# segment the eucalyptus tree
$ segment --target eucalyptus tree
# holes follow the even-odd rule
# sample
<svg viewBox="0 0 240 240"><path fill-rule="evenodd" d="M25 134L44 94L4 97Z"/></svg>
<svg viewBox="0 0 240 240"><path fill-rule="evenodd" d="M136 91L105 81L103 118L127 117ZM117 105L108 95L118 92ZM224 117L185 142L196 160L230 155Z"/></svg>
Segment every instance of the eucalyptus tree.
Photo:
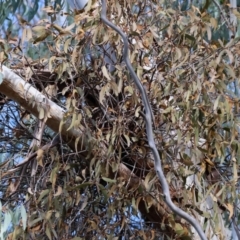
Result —
<svg viewBox="0 0 240 240"><path fill-rule="evenodd" d="M1 152L15 149L1 164L1 209L3 221L0 238L14 239L23 236L28 239L128 239L132 238L155 239L197 239L198 235L189 223L172 212L165 203L165 194L154 169L154 161L145 130L145 106L124 63L123 42L115 30L106 26L101 14L102 6L98 1L85 2L73 0L71 5L76 11L69 11L60 4L42 3L43 9L38 8L39 19L18 18L21 37L8 32L1 40L0 60L2 64L0 76L2 138ZM208 239L230 239L229 225L232 221L238 235L238 175L239 171L238 114L239 98L231 86L238 84L239 72L239 43L236 28L229 17L231 13L238 18L238 11L230 8L226 3L213 2L167 1L108 1L106 17L123 31L128 38L130 62L146 92L153 118L154 139L170 191L170 198L177 206L197 220ZM66 18L59 22L59 17ZM30 55L27 48L32 49Z"/></svg>

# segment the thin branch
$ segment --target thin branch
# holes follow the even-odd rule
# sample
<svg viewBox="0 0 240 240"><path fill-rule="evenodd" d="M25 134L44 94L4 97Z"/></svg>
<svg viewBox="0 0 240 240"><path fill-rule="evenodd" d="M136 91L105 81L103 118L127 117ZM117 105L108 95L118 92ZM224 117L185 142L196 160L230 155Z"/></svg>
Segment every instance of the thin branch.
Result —
<svg viewBox="0 0 240 240"><path fill-rule="evenodd" d="M155 143L153 135L152 122L152 113L151 108L146 92L139 79L134 71L128 56L128 40L126 36L121 29L116 26L106 18L106 1L102 0L102 7L101 18L104 23L111 28L117 32L122 38L124 44L123 53L123 58L129 71L132 76L135 83L137 87L140 92L145 110L146 129L149 147L151 148L154 158L156 172L161 183L164 196L164 199L166 203L172 211L187 221L195 228L202 240L207 240L207 239L199 223L192 217L184 211L176 206L172 201L170 195L169 187L166 179L163 172L161 164L161 160Z"/></svg>

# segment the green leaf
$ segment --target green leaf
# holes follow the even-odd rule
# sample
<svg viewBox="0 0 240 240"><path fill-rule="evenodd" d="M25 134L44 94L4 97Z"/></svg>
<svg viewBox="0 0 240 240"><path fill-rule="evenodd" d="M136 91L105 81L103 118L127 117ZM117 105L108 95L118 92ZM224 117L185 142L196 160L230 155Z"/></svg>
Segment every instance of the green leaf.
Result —
<svg viewBox="0 0 240 240"><path fill-rule="evenodd" d="M6 212L4 216L4 222L1 228L2 233L3 232L7 231L10 226L12 218L10 212Z"/></svg>
<svg viewBox="0 0 240 240"><path fill-rule="evenodd" d="M27 225L27 213L25 208L23 204L22 204L20 208L22 220L23 228L23 230L25 230Z"/></svg>
<svg viewBox="0 0 240 240"><path fill-rule="evenodd" d="M107 177L102 177L103 180L110 183L116 183L116 180L115 179L105 178Z"/></svg>
<svg viewBox="0 0 240 240"><path fill-rule="evenodd" d="M49 240L52 240L51 233L49 226L47 226L46 229L46 234Z"/></svg>
<svg viewBox="0 0 240 240"><path fill-rule="evenodd" d="M177 223L176 223L174 227L174 229L179 236L183 235L184 233L184 229L181 224Z"/></svg>

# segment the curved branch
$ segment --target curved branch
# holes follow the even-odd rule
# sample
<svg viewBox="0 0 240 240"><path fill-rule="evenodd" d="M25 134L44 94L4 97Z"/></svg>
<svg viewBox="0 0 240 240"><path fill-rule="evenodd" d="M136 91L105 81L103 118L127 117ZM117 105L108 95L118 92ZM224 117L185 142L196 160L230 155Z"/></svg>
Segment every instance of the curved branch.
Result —
<svg viewBox="0 0 240 240"><path fill-rule="evenodd" d="M106 18L106 4L105 0L102 0L102 7L101 18L104 23L111 28L117 32L122 38L124 44L123 53L123 58L129 71L131 74L136 85L140 92L145 110L146 129L149 147L151 148L154 158L155 166L155 170L161 183L165 201L169 208L175 213L187 221L195 228L202 240L207 240L207 239L199 223L192 217L174 204L171 199L168 185L162 169L160 157L154 140L152 126L152 114L150 104L144 88L141 83L139 79L134 71L129 59L128 54L128 41L126 36L121 29L116 26Z"/></svg>

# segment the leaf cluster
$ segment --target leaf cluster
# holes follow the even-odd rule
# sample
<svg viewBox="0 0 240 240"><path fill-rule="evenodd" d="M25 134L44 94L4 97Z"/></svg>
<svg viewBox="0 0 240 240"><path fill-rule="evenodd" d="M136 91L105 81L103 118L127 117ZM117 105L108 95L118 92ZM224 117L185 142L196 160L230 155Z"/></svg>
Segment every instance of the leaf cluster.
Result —
<svg viewBox="0 0 240 240"><path fill-rule="evenodd" d="M41 239L67 239L96 238L115 239L120 236L128 238L154 239L161 236L177 239L190 239L192 234L188 225L182 222L167 209L161 194L161 187L156 177L153 161L147 142L143 115L144 110L140 97L122 61L122 42L120 37L100 21L100 5L94 0L83 10L75 13L73 22L66 21L62 26L52 20L51 15L56 13L53 7L49 6L44 9L50 18L34 24L22 24L22 44L27 42L33 50L33 54L26 57L19 40L16 35L11 42L1 39L0 62L7 64L14 63L13 67L20 75L66 111L59 127L60 134L64 123L69 122L69 130L73 129L80 130L86 141L80 142L76 138L75 149L71 149L65 144L38 154L37 158L39 166L35 176L30 177L31 164L27 164L24 172L12 172L18 160L26 155L33 130L29 127L29 132L17 131L16 126L5 125L2 134L6 146L23 144L23 150L16 150L11 159L0 166L3 173L2 202L14 211L20 203L25 205L27 213L27 227L20 231L20 223L13 226L8 239L16 239L24 234L26 238ZM213 37L219 29L220 20L213 17L205 10L193 6L186 11L162 7L154 1L150 4L139 1L112 1L108 5L109 18L128 34L130 47L130 59L147 92L153 111L155 140L162 158L163 167L170 187L172 199L183 209L203 219L208 236L224 236L225 230L220 219L232 219L236 210L234 205L238 195L238 179L240 158L239 133L239 74L240 44L237 38L224 41ZM35 119L18 106L18 116L16 120L32 126ZM6 112L13 110L12 101L2 96L2 116L6 119ZM209 212L202 204L206 199L210 199L214 212ZM45 143L49 140L51 131L46 129L44 136ZM44 111L39 110L39 119L44 119ZM16 187L17 179L22 174L22 181ZM79 149L79 145L85 146L84 151Z"/></svg>

